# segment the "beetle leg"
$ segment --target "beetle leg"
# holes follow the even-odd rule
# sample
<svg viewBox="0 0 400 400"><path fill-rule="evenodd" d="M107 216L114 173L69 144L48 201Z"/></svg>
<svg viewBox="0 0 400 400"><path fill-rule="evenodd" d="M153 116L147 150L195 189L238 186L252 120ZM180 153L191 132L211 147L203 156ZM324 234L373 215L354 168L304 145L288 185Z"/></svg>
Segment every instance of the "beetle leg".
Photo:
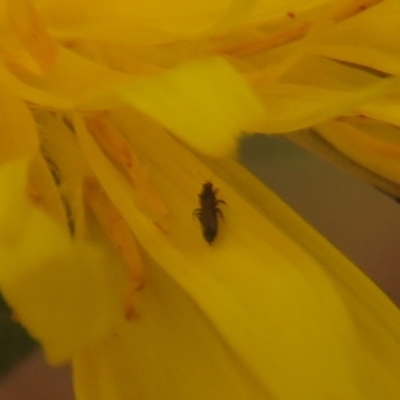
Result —
<svg viewBox="0 0 400 400"><path fill-rule="evenodd" d="M224 216L222 212L219 208L216 207L215 209L215 213L222 219L224 219Z"/></svg>
<svg viewBox="0 0 400 400"><path fill-rule="evenodd" d="M194 210L192 214L192 217L194 217L194 216L200 219L202 214L202 212L200 208L198 208Z"/></svg>

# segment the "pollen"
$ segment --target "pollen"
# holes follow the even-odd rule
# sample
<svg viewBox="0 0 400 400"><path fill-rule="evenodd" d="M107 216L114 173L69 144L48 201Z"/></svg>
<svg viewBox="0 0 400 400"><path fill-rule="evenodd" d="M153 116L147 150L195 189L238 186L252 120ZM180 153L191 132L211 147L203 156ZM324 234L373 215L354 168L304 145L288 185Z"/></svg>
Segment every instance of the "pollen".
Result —
<svg viewBox="0 0 400 400"><path fill-rule="evenodd" d="M95 178L89 178L85 181L84 188L85 200L91 210L100 224L114 248L120 256L126 269L130 282L126 290L124 304L124 314L128 320L134 317L136 313L133 303L134 292L141 290L144 286L144 277L143 262L140 251L134 236L125 220L107 196Z"/></svg>
<svg viewBox="0 0 400 400"><path fill-rule="evenodd" d="M138 207L150 218L152 219L155 225L164 231L168 231L168 212L160 196L152 182L150 176L148 169L139 159L135 153L133 148L130 144L116 128L107 120L106 115L99 113L86 119L86 123L91 134L107 156L128 179L133 187Z"/></svg>

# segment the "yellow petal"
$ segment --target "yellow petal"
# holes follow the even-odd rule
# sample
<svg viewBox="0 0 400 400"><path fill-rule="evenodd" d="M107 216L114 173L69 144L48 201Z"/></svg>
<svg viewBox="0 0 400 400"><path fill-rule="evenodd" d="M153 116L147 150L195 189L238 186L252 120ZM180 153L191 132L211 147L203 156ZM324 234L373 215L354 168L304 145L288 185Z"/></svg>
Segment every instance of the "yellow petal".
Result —
<svg viewBox="0 0 400 400"><path fill-rule="evenodd" d="M334 117L353 112L355 108L364 104L375 98L393 90L397 86L398 78L381 79L371 74L327 60L316 57L307 57L301 59L288 70L283 75L278 82L257 86L257 92L263 101L268 117L259 131L270 133L280 133L303 129Z"/></svg>
<svg viewBox="0 0 400 400"><path fill-rule="evenodd" d="M0 91L0 107L2 131L0 137L0 165L15 159L22 158L32 158L38 147L38 141L35 123L26 104L20 99L3 88Z"/></svg>
<svg viewBox="0 0 400 400"><path fill-rule="evenodd" d="M381 396L391 398L400 391L396 381L396 373L391 372L399 370L398 357L400 339L397 321L399 317L398 309L380 290L342 255L325 239L317 232L310 228L306 222L291 210L264 186L248 173L237 167L234 162L228 160L217 168L218 173L232 185L240 186L243 193L250 203L255 204L281 228L321 264L323 270L327 273L353 319L354 326L355 342L347 334L343 339L351 347L354 356L354 370L359 378L359 389L363 399L374 399Z"/></svg>
<svg viewBox="0 0 400 400"><path fill-rule="evenodd" d="M94 346L76 357L73 362L75 389L78 399L106 399L113 398L124 399L136 394L144 396L149 399L250 399L260 399L267 398L267 393L254 376L246 373L241 362L230 349L225 346L221 338L207 319L181 289L156 266L146 265L147 285L140 300L140 316L135 323L128 326L116 336L102 346Z"/></svg>
<svg viewBox="0 0 400 400"><path fill-rule="evenodd" d="M360 179L379 189L383 192L396 198L400 197L400 186L362 165L357 163L346 155L340 151L339 145L336 149L334 142L332 144L322 137L319 136L315 130L307 130L293 133L287 136L289 139L328 162L344 169Z"/></svg>
<svg viewBox="0 0 400 400"><path fill-rule="evenodd" d="M400 128L372 120L360 118L350 118L339 121L331 121L317 126L316 129L319 134L346 155L358 163L391 181L400 184Z"/></svg>
<svg viewBox="0 0 400 400"><path fill-rule="evenodd" d="M12 74L0 63L1 80L8 89L17 94L22 98L40 105L62 109L77 107L94 109L98 108L113 107L122 103L118 92L127 88L137 81L137 78L128 75L103 66L66 49L59 48L59 56L51 72L41 77L27 74L23 75L18 79Z"/></svg>
<svg viewBox="0 0 400 400"><path fill-rule="evenodd" d="M218 19L229 3L229 0L224 0L216 3L209 0L198 3L188 3L182 0L177 0L167 3L157 0L142 3L138 2L134 4L127 0L118 0L111 5L108 0L92 1L83 2L75 1L61 1L56 4L50 1L43 1L41 6L43 15L57 35L69 39L73 38L103 40L110 42L120 42L125 43L131 41L140 45L144 45L164 43L173 40L180 39L183 35L194 34L207 28Z"/></svg>
<svg viewBox="0 0 400 400"><path fill-rule="evenodd" d="M63 203L64 212L68 227L63 225L75 239L82 239L86 238L86 219L84 202L83 197L83 183L85 179L90 173L78 147L70 125L66 116L56 114L41 110L35 111L35 118L41 129L39 133L41 144L41 151L48 166L48 170L51 174L58 193L59 201ZM50 196L50 192L42 192L37 188L40 195L45 200ZM38 182L39 188L42 182Z"/></svg>
<svg viewBox="0 0 400 400"><path fill-rule="evenodd" d="M212 174L204 165L155 125L143 122L137 117L130 118L128 109L112 112L112 118L142 154L148 155L157 185L162 188L166 204L171 213L171 231L163 232L132 203L132 192L124 178L99 150L77 118L75 122L79 140L91 166L105 190L126 220L143 248L151 255L156 267L162 269L185 293L224 340L225 346L241 360L242 367L258 380L261 386L250 384L247 394L249 398L260 389L282 399L320 399L330 395L338 398L373 399L383 390L387 394L400 391L397 381L400 333L392 321L400 321L399 312L374 286L334 249L295 216L270 193L237 166L231 165L226 170L220 169L213 179L221 198L227 202L217 241L211 247L201 237L199 226L189 217L195 205L194 201L203 181L201 174ZM156 377L163 389L166 385L160 371L171 371L169 381L191 379L182 374L174 375L173 362L187 364L185 353L180 355L178 345L190 328L180 336L169 339L176 354L164 349L145 327L146 334L124 326L116 337L103 346L96 346L76 359L78 387L84 398L100 398L119 394L123 397L129 374L124 377L121 370L115 366L125 351L149 366L149 377L155 362ZM138 305L138 311L143 321L153 321L146 307L146 288ZM144 381L137 383L144 393L155 399L165 396ZM172 310L175 302L157 291L158 301ZM215 339L207 337L203 340L195 338L200 347L215 347ZM249 182L236 187L236 191L218 176L224 176L227 180ZM172 386L172 398L185 398L187 392ZM144 337L150 340L151 353L146 355L140 340ZM220 384L224 391L213 398L225 398L229 385L227 379ZM90 373L87 369L100 357L104 363ZM373 331L374 339L365 344L365 335L370 333L375 320L377 324ZM121 366L127 371L137 371L128 359ZM207 370L199 368L196 373L206 380ZM193 384L192 391L199 390L199 398L207 393ZM376 373L381 383L370 382ZM385 359L378 358L381 351L385 351ZM167 149L174 157L164 157ZM153 325L154 331L166 329ZM246 190L255 185L258 190ZM277 227L286 226L286 232ZM388 385L382 390L381 382ZM386 353L390 347L394 354ZM363 333L367 325L369 333ZM104 386L100 377L105 377ZM134 389L127 383L129 391ZM174 311L164 311L168 315Z"/></svg>
<svg viewBox="0 0 400 400"><path fill-rule="evenodd" d="M324 56L370 67L379 71L398 74L400 70L399 56L400 46L397 40L393 40L393 33L398 24L397 16L400 11L400 5L398 1L394 0L385 0L359 13L353 17L335 25L324 22L324 26L319 30L316 31L313 39L310 43L311 51L320 54Z"/></svg>
<svg viewBox="0 0 400 400"><path fill-rule="evenodd" d="M40 10L44 19L51 28L53 34L63 39L72 40L98 40L110 43L132 43L142 46L162 44L175 41L206 37L233 27L259 23L275 25L277 21L284 20L288 21L287 13L291 11L300 13L317 8L329 2L325 0L315 0L306 2L299 0L274 1L268 0L254 2L239 0L221 0L217 2L209 0L200 2L188 2L181 0L174 0L167 3L157 0L133 4L128 0L117 0L111 8L109 0L79 2L65 0L55 3L48 0L40 2Z"/></svg>
<svg viewBox="0 0 400 400"><path fill-rule="evenodd" d="M103 340L124 319L123 292L127 279L123 270L116 267L115 262L104 249L82 243L73 243L65 233L47 216L33 207L28 201L25 191L27 168L25 162L3 166L0 170L0 181L2 196L0 207L0 248L0 272L1 290L7 300L12 306L17 317L43 345L49 360L58 363L66 360L89 344Z"/></svg>
<svg viewBox="0 0 400 400"><path fill-rule="evenodd" d="M49 165L41 155L37 154L30 164L28 174L28 181L29 181L27 190L30 201L37 207L53 218L64 231L68 235L73 231L71 218L72 218L71 208L66 207L66 198L61 194L60 196L60 187L56 184L60 182L54 178L54 171L49 170ZM74 213L74 217L76 217L76 213ZM76 224L74 223L74 229Z"/></svg>
<svg viewBox="0 0 400 400"><path fill-rule="evenodd" d="M133 4L127 0L117 0L111 10L107 1L40 1L40 16L52 26L48 30L67 46L80 41L75 48L93 56L94 62L60 46L60 58L51 73L42 78L14 69L7 60L0 75L5 85L26 100L52 107L96 109L116 107L126 100L150 119L129 108L110 111L108 132L119 132L135 148L140 172L133 175L136 184L147 180L140 167L147 166L153 185L139 196L112 153L103 151L89 131L84 116L74 109L73 125L63 130L54 116L36 114L38 124L50 130L41 139L53 136L55 147L47 146L65 169L79 177L66 192L80 191L87 166L75 170L80 145L85 159L107 196L97 215L108 231L113 218L123 218L123 235L109 234L116 245L126 246L133 232L139 245L130 258L141 248L148 288L137 294L138 319L126 321L124 294L129 278L92 222L87 235L97 233L97 246L83 241L73 243L56 223L28 202L25 185L28 165L6 165L0 172L0 190L6 194L0 203L0 281L4 293L23 322L44 344L50 361L57 362L73 357L78 396L84 399L132 398L167 399L207 398L308 400L330 398L359 400L391 399L400 394L400 318L398 310L351 264L234 162L201 161L165 131L164 126L191 146L209 155L224 155L233 150L239 131L258 129L263 122L272 132L296 129L347 112L388 91L396 78L387 81L361 73L340 74L339 85L322 75L307 77L295 71L315 42L310 34L310 46L283 61L269 80L263 76L262 56L255 62L239 58L305 35L310 20L298 25L294 22L298 8L315 16L327 2L315 0L301 7L299 0L280 2L260 1L255 9L269 12L255 14L250 10L240 23L239 11L248 11L244 2L157 2ZM168 67L171 71L138 84L136 76L114 71L103 63L101 47L84 39L117 41L132 20L135 29L127 33L126 45L162 44L177 40L209 37L209 33L259 21L262 30L278 33L269 42L265 31L247 53L242 42L232 54L237 70L220 57L203 61L203 55L221 47L201 43L202 53L184 53L189 46L174 46L175 53L142 50L139 59L145 74L155 74ZM224 220L220 221L218 237L211 247L202 237L200 223L191 217L204 181L212 181L222 201ZM139 203L159 192L171 219L170 230L161 229L156 217ZM73 145L63 154L63 141L57 135L70 135ZM250 71L251 89L238 71ZM145 58L146 54L161 58L159 65ZM202 60L180 65L181 61L193 57ZM229 36L227 43L235 50L235 40ZM113 22L121 28L113 35ZM325 64L317 57L315 68ZM183 50L178 61L173 56Z"/></svg>
<svg viewBox="0 0 400 400"><path fill-rule="evenodd" d="M7 0L7 6L8 16L12 27L16 35L24 45L29 53L35 61L42 72L48 72L54 64L57 56L57 48L55 43L46 30L37 13L29 0Z"/></svg>
<svg viewBox="0 0 400 400"><path fill-rule="evenodd" d="M201 152L214 156L227 154L235 149L235 137L238 137L241 131L255 129L265 118L265 111L260 101L243 80L225 60L218 58L215 58L186 64L149 81L129 92L124 93L127 101L165 126L181 139Z"/></svg>
<svg viewBox="0 0 400 400"><path fill-rule="evenodd" d="M400 104L399 91L395 89L393 92L385 96L378 98L373 101L359 107L358 111L363 115L373 119L400 127Z"/></svg>

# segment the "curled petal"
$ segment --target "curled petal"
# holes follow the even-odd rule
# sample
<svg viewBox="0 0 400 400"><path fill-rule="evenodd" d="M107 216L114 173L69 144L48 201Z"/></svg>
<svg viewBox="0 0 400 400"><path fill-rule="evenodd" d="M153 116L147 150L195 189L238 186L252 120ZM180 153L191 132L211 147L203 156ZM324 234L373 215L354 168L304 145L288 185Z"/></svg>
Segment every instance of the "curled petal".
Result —
<svg viewBox="0 0 400 400"><path fill-rule="evenodd" d="M397 40L393 40L393 29L398 25L397 16L400 11L400 5L398 1L394 0L385 0L359 13L353 17L345 20L337 24L331 24L327 21L324 21L320 28L314 32L313 38L309 42L310 49L311 51L324 56L365 66L387 73L398 74L400 70L399 58L400 46Z"/></svg>
<svg viewBox="0 0 400 400"><path fill-rule="evenodd" d="M365 167L396 183L400 186L400 128L361 118L349 118L338 121L333 121L327 122L316 127L317 132L324 138L349 157Z"/></svg>

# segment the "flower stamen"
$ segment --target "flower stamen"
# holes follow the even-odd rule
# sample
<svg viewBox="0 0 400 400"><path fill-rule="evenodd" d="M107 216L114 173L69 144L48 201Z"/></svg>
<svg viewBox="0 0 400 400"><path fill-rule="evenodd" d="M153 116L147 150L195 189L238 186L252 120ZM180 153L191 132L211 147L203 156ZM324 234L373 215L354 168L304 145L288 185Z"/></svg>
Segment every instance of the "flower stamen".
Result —
<svg viewBox="0 0 400 400"><path fill-rule="evenodd" d="M99 114L86 119L86 123L90 131L97 142L108 157L129 180L133 186L139 206L145 214L149 216L161 230L167 231L167 222L168 212L159 194L151 181L147 167L141 163L139 159L134 152L132 147L117 129L108 121Z"/></svg>
<svg viewBox="0 0 400 400"><path fill-rule="evenodd" d="M133 296L135 292L141 290L144 286L144 278L143 261L136 241L132 232L122 216L110 200L97 181L93 178L87 178L84 183L84 194L86 202L96 217L110 241L122 259L130 280L130 284L126 290L124 304L124 310L126 319L132 319L136 314L133 302Z"/></svg>

